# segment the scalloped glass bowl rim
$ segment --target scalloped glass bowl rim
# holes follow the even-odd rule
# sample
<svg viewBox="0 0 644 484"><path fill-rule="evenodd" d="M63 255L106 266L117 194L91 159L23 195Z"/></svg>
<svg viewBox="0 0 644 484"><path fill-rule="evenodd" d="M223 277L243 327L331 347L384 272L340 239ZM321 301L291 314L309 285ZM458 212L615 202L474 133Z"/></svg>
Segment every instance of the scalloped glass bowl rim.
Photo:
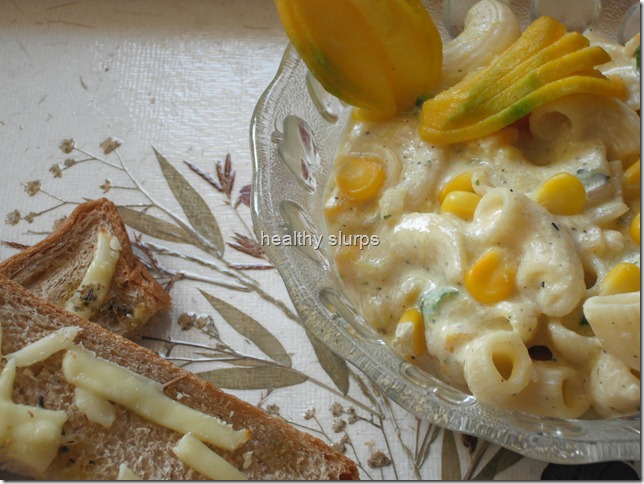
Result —
<svg viewBox="0 0 644 484"><path fill-rule="evenodd" d="M574 464L614 460L640 460L640 417L598 420L555 419L529 415L493 407L460 392L421 372L401 359L367 328L363 330L348 322L340 315L329 311L329 301L319 298L325 292L342 298L337 285L329 287L329 280L335 279L329 266L311 260L294 248L268 244L264 250L279 272L305 327L337 354L359 368L393 400L416 416L452 430L480 437L531 458L551 462ZM279 207L302 191L302 186L289 176L284 174L275 136L281 129L284 118L290 113L284 108L293 89L305 90L306 67L290 44L285 52L277 74L260 99L252 116L250 134L253 169L251 212L256 235L284 233L284 222ZM316 198L304 192L307 202L295 201L303 206L319 205L324 183L319 183ZM319 157L329 162L337 146L323 146L331 156ZM310 218L321 220L319 215ZM344 124L341 118L337 123Z"/></svg>

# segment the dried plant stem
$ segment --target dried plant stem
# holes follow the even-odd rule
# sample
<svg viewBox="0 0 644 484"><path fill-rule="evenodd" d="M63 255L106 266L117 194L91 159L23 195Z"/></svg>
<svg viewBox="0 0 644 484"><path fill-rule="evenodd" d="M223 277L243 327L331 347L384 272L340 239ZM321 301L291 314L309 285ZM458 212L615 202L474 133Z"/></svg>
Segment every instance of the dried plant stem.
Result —
<svg viewBox="0 0 644 484"><path fill-rule="evenodd" d="M233 209L233 211L235 214L237 218L244 227L246 231L249 236L254 237L254 233L250 227L247 224L237 209L231 202L229 196L229 203Z"/></svg>
<svg viewBox="0 0 644 484"><path fill-rule="evenodd" d="M406 452L406 447L403 442L401 433L400 432L388 398L386 395L382 395L382 400L384 403L390 417L400 443L402 444L403 448ZM384 430L384 416L379 417L383 438L389 455L392 456L393 455L387 434ZM392 468L393 470L395 479L399 480L396 464L394 459L391 459Z"/></svg>
<svg viewBox="0 0 644 484"><path fill-rule="evenodd" d="M344 435L347 437L347 442L345 442L352 450L357 465L360 469L370 480L374 480L373 476L369 472L362 462L354 445L346 431ZM382 477L382 469L380 469L381 475Z"/></svg>
<svg viewBox="0 0 644 484"><path fill-rule="evenodd" d="M361 402L348 395L345 395L336 389L314 378L307 374L296 369L279 363L272 360L268 360L240 353L226 345L223 346L230 351L229 355L236 358L254 362L267 366L275 367L292 372L321 388L347 401L369 413L381 419L383 418L381 412L370 408ZM174 346L182 346L207 350L210 351L216 351L211 346L180 340L174 340L147 336L143 336L143 339L165 343ZM191 358L188 363L197 363L205 360L201 358ZM166 355L167 359L172 359L169 350ZM217 358L213 358L212 361L221 361Z"/></svg>
<svg viewBox="0 0 644 484"><path fill-rule="evenodd" d="M283 302L275 298L262 289L257 281L249 277L245 277L243 273L236 269L230 270L222 268L211 261L195 256L187 255L159 245L147 241L144 245L162 255L176 257L202 265L218 272L223 275L236 279L246 290L255 292L263 299L269 302L282 311L285 316L301 325L299 317Z"/></svg>
<svg viewBox="0 0 644 484"><path fill-rule="evenodd" d="M321 429L317 429L297 422L286 419L283 420L285 420L289 423L293 425L302 429L306 430L311 433L315 433L321 436L326 438L329 442L331 441L325 431Z"/></svg>
<svg viewBox="0 0 644 484"><path fill-rule="evenodd" d="M74 202L66 201L52 195L49 195L53 198L58 199L60 203L48 208L41 211L30 214L34 217L36 217L52 211L66 205L78 205L78 203ZM47 192L42 192L45 193Z"/></svg>
<svg viewBox="0 0 644 484"><path fill-rule="evenodd" d="M196 282L202 282L213 285L241 292L248 292L252 291L248 287L237 284L215 279L185 271L174 271L161 265L157 261L153 264L145 264L148 269L157 272L161 275L172 279L183 280L190 280Z"/></svg>
<svg viewBox="0 0 644 484"><path fill-rule="evenodd" d="M123 186L116 185L112 185L110 188L110 189L115 190L117 189L124 190L139 191L137 187Z"/></svg>
<svg viewBox="0 0 644 484"><path fill-rule="evenodd" d="M234 264L233 267L237 270L270 270L276 268L272 265L262 264Z"/></svg>
<svg viewBox="0 0 644 484"><path fill-rule="evenodd" d="M75 204L74 202L70 202L50 193L44 189L40 188L39 192L40 192L59 202L59 204L52 207L40 213L41 214L55 209L68 204Z"/></svg>
<svg viewBox="0 0 644 484"><path fill-rule="evenodd" d="M81 148L74 146L74 150L84 154L88 157L87 159L76 161L76 164L83 162L90 161L94 161L94 160L121 171L124 171L124 167L113 163L103 158L97 156Z"/></svg>
<svg viewBox="0 0 644 484"><path fill-rule="evenodd" d="M488 441L480 440L475 452L472 456L470 464L464 476L463 475L463 480L469 480L471 479L483 456L488 448L490 444Z"/></svg>
<svg viewBox="0 0 644 484"><path fill-rule="evenodd" d="M421 469L429 455L431 445L437 437L439 432L439 427L433 424L429 424L427 429L423 436L423 438L416 452L415 463L415 468ZM417 418L417 445L418 443L421 420Z"/></svg>
<svg viewBox="0 0 644 484"><path fill-rule="evenodd" d="M405 444L402 433L395 415L392 408L390 399L385 395L383 395L382 398L389 415L397 437L401 446L413 468L416 478L419 479L421 478L419 469L416 464L418 464L410 448ZM394 471L397 475L395 466L395 462L392 458L392 464L394 467Z"/></svg>

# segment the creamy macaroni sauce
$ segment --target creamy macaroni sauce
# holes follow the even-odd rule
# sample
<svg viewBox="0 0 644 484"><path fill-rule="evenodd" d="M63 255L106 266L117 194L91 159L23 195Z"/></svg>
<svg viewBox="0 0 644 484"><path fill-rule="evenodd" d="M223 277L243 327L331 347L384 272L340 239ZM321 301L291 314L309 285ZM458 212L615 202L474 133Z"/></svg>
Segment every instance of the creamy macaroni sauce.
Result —
<svg viewBox="0 0 644 484"><path fill-rule="evenodd" d="M519 122L489 136L458 144L434 146L419 139L417 115L409 115L382 122L352 121L341 144L326 194L324 210L328 234L338 233L377 236L380 245L331 247L344 289L366 319L401 355L442 376L446 381L496 405L545 415L571 418L597 415L606 417L637 412L640 404L639 355L639 219L639 158L640 154L639 75L634 58L639 36L623 46L592 36L591 42L603 46L614 61L600 68L605 74L623 76L631 94L627 101L592 95L572 95L543 106ZM385 176L375 193L353 199L343 194L340 170L347 157L364 157L380 161ZM582 198L572 190L561 207L553 206L550 199L565 179L561 174L571 175L582 183ZM450 191L459 193L448 206L444 205ZM449 48L447 44L444 70L450 70ZM467 38L477 41L471 29ZM485 50L494 42L487 38Z"/></svg>

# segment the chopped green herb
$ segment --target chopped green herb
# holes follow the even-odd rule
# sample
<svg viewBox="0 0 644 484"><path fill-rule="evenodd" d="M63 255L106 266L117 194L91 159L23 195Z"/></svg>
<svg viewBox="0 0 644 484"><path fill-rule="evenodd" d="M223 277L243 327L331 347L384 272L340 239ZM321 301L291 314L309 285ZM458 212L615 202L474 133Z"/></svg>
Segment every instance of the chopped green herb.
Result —
<svg viewBox="0 0 644 484"><path fill-rule="evenodd" d="M635 52L635 54L634 56L636 60L636 65L638 72L641 72L641 57L640 46L638 46Z"/></svg>
<svg viewBox="0 0 644 484"><path fill-rule="evenodd" d="M420 95L416 100L416 106L418 107L422 107L423 103L431 97L428 95Z"/></svg>
<svg viewBox="0 0 644 484"><path fill-rule="evenodd" d="M425 320L431 320L431 317L437 313L439 306L447 299L457 294L458 290L454 287L444 286L429 291L421 296L420 305L421 312Z"/></svg>

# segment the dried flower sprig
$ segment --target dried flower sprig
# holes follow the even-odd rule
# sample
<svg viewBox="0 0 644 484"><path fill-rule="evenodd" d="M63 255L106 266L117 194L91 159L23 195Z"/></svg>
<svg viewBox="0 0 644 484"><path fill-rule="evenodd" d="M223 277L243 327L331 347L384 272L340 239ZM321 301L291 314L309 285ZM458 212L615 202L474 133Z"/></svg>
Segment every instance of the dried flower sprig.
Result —
<svg viewBox="0 0 644 484"><path fill-rule="evenodd" d="M233 237L235 242L228 242L227 244L231 247L241 252L256 258L260 258L265 259L265 253L263 248L259 242L255 239L242 234L236 232Z"/></svg>
<svg viewBox="0 0 644 484"><path fill-rule="evenodd" d="M23 250L29 247L29 245L8 241L1 241L0 243L5 246L8 247L19 250Z"/></svg>
<svg viewBox="0 0 644 484"><path fill-rule="evenodd" d="M243 204L250 207L250 197L251 189L250 185L246 185L241 188L237 199L233 204L232 199L232 195L236 174L232 167L232 158L230 154L226 154L224 163L217 161L215 165L216 178L193 163L184 160L184 162L192 171L198 175L217 191L226 195L226 203L232 206L238 219L249 234L253 233L248 226L245 221L237 211L238 205Z"/></svg>

